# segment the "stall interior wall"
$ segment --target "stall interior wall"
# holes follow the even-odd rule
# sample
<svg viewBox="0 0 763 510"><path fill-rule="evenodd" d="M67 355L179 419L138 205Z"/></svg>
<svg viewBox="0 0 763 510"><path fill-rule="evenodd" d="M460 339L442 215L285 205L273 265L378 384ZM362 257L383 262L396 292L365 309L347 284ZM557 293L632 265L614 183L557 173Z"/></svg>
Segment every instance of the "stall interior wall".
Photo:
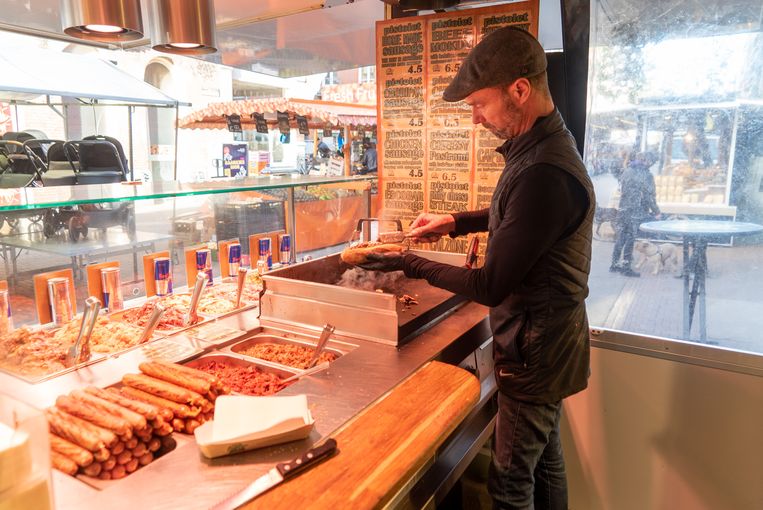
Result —
<svg viewBox="0 0 763 510"><path fill-rule="evenodd" d="M570 495L569 508L576 510L668 510L681 509L704 510L735 510L761 508L763 504L763 485L759 482L763 468L763 406L763 385L760 377L602 348L593 348L589 389L565 400L562 430Z"/></svg>

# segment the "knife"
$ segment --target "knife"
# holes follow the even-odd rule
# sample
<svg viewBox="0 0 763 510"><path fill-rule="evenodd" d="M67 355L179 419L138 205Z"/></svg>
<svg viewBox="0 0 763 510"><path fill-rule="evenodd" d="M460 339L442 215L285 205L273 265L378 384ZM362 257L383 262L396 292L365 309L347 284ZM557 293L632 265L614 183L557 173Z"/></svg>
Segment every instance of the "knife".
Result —
<svg viewBox="0 0 763 510"><path fill-rule="evenodd" d="M234 510L245 504L261 494L284 481L295 477L315 465L328 458L338 451L336 441L332 437L321 445L311 449L301 456L289 462L276 464L276 466L243 489L212 507L211 510Z"/></svg>

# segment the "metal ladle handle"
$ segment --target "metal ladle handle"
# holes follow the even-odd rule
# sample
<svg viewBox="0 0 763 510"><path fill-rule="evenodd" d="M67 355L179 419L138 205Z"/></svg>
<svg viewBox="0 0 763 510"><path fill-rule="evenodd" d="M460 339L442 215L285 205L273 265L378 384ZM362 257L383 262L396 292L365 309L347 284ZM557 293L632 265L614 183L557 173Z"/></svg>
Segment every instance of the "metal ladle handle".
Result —
<svg viewBox="0 0 763 510"><path fill-rule="evenodd" d="M236 304L236 308L240 307L241 300L248 270L248 269L243 267L239 267L237 277L237 285Z"/></svg>
<svg viewBox="0 0 763 510"><path fill-rule="evenodd" d="M197 310L203 289L206 283L208 276L203 272L197 272L196 279L190 304L189 309L184 319L184 325L189 325L193 323L197 317Z"/></svg>
<svg viewBox="0 0 763 510"><path fill-rule="evenodd" d="M325 324L314 353L312 358L308 364L307 369L312 368L318 360L320 355L324 348L328 340L331 335L335 331L335 327L329 324Z"/></svg>
<svg viewBox="0 0 763 510"><path fill-rule="evenodd" d="M101 303L96 297L91 296L85 300L85 309L83 313L81 325L77 340L74 345L74 363L79 364L89 360L91 355L90 348L90 338L95 326L100 308Z"/></svg>
<svg viewBox="0 0 763 510"><path fill-rule="evenodd" d="M142 333L138 343L141 344L147 342L153 333L159 323L161 318L163 314L166 309L162 304L157 302L154 306L152 313Z"/></svg>

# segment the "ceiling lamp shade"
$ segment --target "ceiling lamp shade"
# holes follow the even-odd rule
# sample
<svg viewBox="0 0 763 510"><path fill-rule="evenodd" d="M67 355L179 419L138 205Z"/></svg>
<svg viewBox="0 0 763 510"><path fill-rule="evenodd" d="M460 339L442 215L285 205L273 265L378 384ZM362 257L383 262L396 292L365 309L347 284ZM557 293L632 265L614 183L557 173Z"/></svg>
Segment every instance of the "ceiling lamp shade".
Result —
<svg viewBox="0 0 763 510"><path fill-rule="evenodd" d="M109 42L120 42L136 40L142 38L144 33L142 19L140 0L61 0L61 7L62 20L64 31L68 35L82 39Z"/></svg>
<svg viewBox="0 0 763 510"><path fill-rule="evenodd" d="M216 52L215 15L213 0L154 0L151 21L151 38L154 49L162 52L189 55L211 53Z"/></svg>

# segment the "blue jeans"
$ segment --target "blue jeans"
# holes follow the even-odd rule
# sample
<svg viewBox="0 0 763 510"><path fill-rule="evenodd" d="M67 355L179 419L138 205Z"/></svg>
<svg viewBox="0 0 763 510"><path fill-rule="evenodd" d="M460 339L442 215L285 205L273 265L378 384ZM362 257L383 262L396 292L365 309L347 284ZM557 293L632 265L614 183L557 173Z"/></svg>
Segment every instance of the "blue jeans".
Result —
<svg viewBox="0 0 763 510"><path fill-rule="evenodd" d="M493 509L567 510L567 487L564 461L559 432L561 401L553 404L531 404L514 400L498 392L498 412L493 440L492 459L488 481L488 489L493 501Z"/></svg>

